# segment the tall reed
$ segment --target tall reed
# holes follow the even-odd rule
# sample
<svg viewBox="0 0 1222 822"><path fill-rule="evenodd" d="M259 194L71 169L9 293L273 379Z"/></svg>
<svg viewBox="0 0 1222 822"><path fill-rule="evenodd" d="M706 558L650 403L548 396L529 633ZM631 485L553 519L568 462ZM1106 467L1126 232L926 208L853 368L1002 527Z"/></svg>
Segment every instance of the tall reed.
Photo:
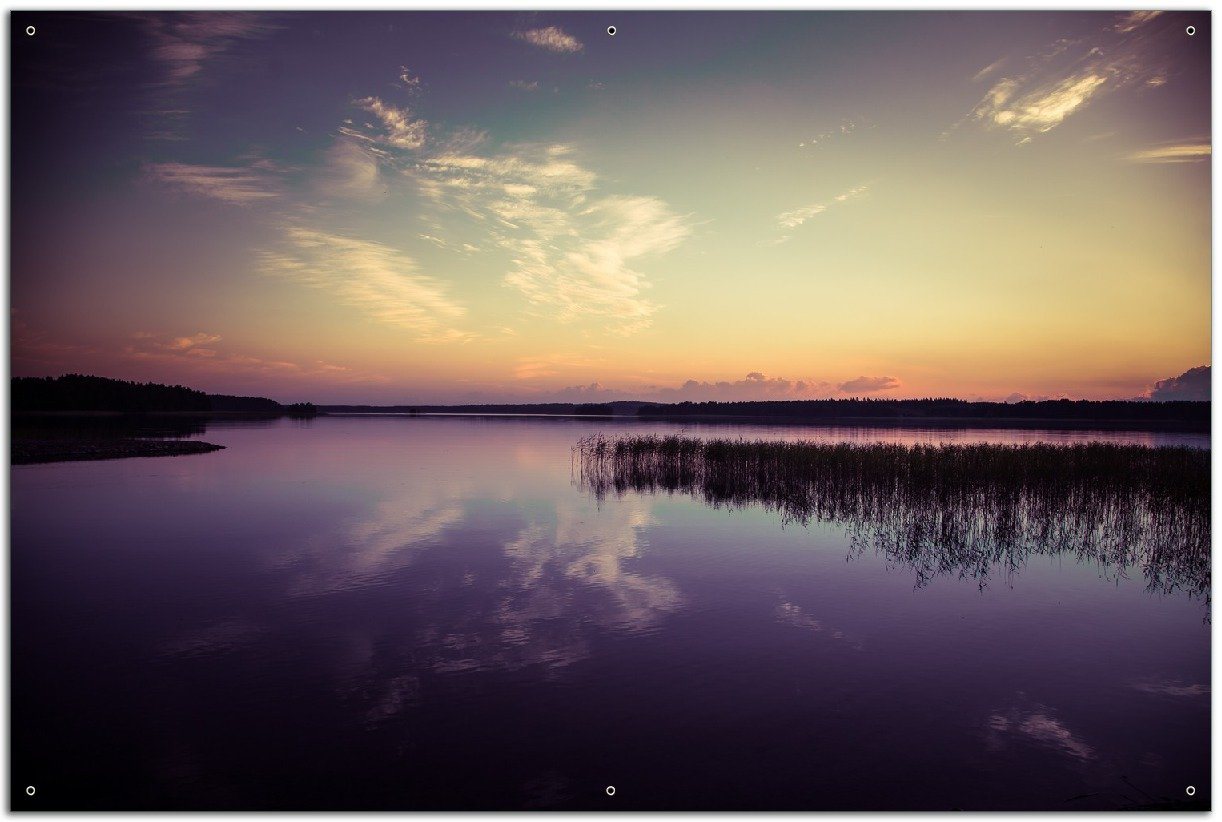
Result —
<svg viewBox="0 0 1222 822"><path fill-rule="evenodd" d="M600 498L611 492L688 493L715 507L761 506L780 512L784 523L841 522L847 529L855 552L873 549L914 570L920 585L943 573L976 577L983 586L997 569L1012 573L1031 555L1068 554L1121 572L1138 568L1153 591L1181 590L1208 601L1210 581L1210 451L1176 447L1153 448L1096 442L1070 445L1034 444L907 445L698 439L675 436L629 436L612 438L596 435L581 439L574 449L578 481Z"/></svg>

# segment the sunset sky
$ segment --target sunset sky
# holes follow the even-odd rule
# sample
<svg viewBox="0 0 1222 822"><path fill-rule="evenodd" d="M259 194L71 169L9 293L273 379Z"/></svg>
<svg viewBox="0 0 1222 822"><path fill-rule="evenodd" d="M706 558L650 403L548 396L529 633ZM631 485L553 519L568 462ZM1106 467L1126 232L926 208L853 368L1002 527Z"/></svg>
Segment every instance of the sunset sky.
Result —
<svg viewBox="0 0 1222 822"><path fill-rule="evenodd" d="M1204 13L795 12L371 13L13 13L11 321L14 376L83 372L294 401L400 403L638 399L740 399L917 396L1131 398L1210 359L1210 15Z"/></svg>

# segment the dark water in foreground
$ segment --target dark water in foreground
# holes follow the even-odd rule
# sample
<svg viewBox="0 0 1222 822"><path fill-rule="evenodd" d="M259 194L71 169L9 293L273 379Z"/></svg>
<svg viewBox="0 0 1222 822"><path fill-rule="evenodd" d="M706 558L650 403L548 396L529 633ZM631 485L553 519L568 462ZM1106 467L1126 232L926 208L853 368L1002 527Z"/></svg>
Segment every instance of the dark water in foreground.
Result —
<svg viewBox="0 0 1222 822"><path fill-rule="evenodd" d="M203 438L227 450L196 456L23 466L12 471L12 808L68 808L1077 809L1116 808L1186 798L1187 785L1209 802L1209 610L1202 596L1181 588L1150 587L1140 566L1121 568L1070 552L1027 553L1019 566L929 575L885 552L861 549L842 522L794 523L758 506L726 511L684 494L594 494L574 479L570 447L584 434L630 428L600 420L351 418L210 426ZM1122 441L1209 446L1194 435L633 425L630 433L903 441Z"/></svg>

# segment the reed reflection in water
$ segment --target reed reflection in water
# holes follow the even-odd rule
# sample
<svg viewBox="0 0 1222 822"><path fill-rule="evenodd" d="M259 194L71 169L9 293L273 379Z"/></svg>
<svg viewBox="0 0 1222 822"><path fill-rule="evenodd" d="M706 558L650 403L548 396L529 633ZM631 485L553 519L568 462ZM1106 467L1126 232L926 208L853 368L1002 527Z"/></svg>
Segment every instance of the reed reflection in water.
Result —
<svg viewBox="0 0 1222 822"><path fill-rule="evenodd" d="M976 579L983 589L997 568L1008 577L1020 569L1030 555L1063 555L1097 563L1119 576L1138 568L1151 592L1183 592L1208 604L1210 584L1210 451L1179 447L1149 447L1096 442L1069 445L1035 444L914 445L723 440L704 440L675 436L625 436L611 439L599 434L582 438L573 449L577 482L601 499L611 492L688 493L714 507L740 508L756 505L779 512L784 523L834 522L844 524L856 553L872 549L915 573L918 587L943 574Z"/></svg>

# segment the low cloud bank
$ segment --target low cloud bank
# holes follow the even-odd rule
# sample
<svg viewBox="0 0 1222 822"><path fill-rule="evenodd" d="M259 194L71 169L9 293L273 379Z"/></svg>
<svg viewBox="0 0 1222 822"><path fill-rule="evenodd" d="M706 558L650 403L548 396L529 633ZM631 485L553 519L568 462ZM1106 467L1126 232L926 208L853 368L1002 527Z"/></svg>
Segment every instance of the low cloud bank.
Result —
<svg viewBox="0 0 1222 822"><path fill-rule="evenodd" d="M548 396L558 401L575 402L607 402L617 400L639 400L671 403L689 401L695 402L712 401L731 402L772 400L824 399L834 397L857 396L894 389L902 385L897 378L888 376L862 376L837 384L825 381L806 379L791 380L783 377L769 377L761 372L751 372L741 380L712 382L689 379L677 387L650 385L628 390L607 387L598 382L565 387Z"/></svg>
<svg viewBox="0 0 1222 822"><path fill-rule="evenodd" d="M1190 400L1211 400L1211 366L1205 365L1192 368L1180 375L1157 381L1140 399L1155 401Z"/></svg>

